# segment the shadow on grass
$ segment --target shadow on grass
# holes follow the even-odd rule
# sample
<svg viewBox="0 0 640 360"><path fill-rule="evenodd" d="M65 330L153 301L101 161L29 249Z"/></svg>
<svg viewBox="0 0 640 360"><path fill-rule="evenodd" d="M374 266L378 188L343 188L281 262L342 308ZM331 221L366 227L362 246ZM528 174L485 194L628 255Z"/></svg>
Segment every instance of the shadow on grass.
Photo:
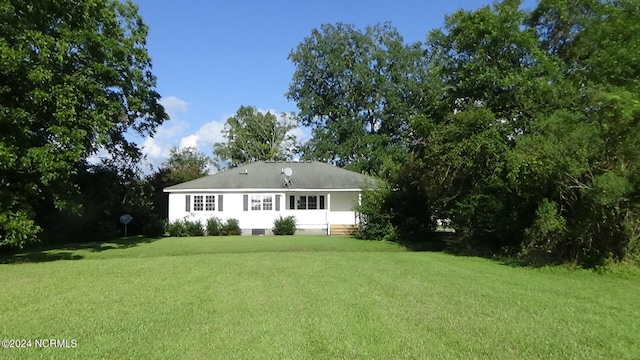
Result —
<svg viewBox="0 0 640 360"><path fill-rule="evenodd" d="M62 244L55 246L48 247L47 250L88 250L92 252L98 252L115 249L125 249L135 247L141 244L151 243L163 238L161 237L151 238L140 236L132 236L134 237L120 238L99 242L74 243L68 244Z"/></svg>
<svg viewBox="0 0 640 360"><path fill-rule="evenodd" d="M131 248L146 243L151 243L161 239L163 237L150 238L139 236L120 238L99 242L74 243L68 244L48 244L37 248L18 250L11 253L4 254L0 254L0 264L38 263L62 260L80 260L85 257L74 252L80 250L87 250L93 252L101 252L106 250Z"/></svg>
<svg viewBox="0 0 640 360"><path fill-rule="evenodd" d="M513 267L531 267L532 263L526 263L519 259L512 257L498 255L489 249L473 248L467 245L457 236L455 232L447 231L436 231L427 239L421 241L404 243L403 244L409 251L424 252L440 252L456 256L465 257L478 257L493 260L503 265Z"/></svg>
<svg viewBox="0 0 640 360"><path fill-rule="evenodd" d="M10 264L33 263L37 263L54 261L63 260L79 260L83 258L83 256L69 252L52 252L50 253L42 251L37 251L33 252L21 253L10 255L6 255L0 259L0 264Z"/></svg>
<svg viewBox="0 0 640 360"><path fill-rule="evenodd" d="M430 237L421 241L406 242L402 244L410 251L423 252L423 251L430 252L444 252L454 254L458 252L459 241L454 232L441 231L437 231L429 235Z"/></svg>

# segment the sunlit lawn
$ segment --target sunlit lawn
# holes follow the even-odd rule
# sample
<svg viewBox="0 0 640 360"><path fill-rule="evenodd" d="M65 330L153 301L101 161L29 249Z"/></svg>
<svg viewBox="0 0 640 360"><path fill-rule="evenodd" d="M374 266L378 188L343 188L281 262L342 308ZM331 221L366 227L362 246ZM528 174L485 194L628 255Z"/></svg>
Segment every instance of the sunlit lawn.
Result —
<svg viewBox="0 0 640 360"><path fill-rule="evenodd" d="M73 339L78 343L76 348L0 348L0 359L36 358L119 359L225 359L233 358L352 359L432 358L543 359L640 359L640 277L636 272L599 274L589 271L554 268L531 269L507 266L492 260L424 252L408 252L396 245L337 237L226 237L218 238L168 238L157 240L133 239L110 243L94 243L43 252L34 252L0 260L0 316L0 339Z"/></svg>

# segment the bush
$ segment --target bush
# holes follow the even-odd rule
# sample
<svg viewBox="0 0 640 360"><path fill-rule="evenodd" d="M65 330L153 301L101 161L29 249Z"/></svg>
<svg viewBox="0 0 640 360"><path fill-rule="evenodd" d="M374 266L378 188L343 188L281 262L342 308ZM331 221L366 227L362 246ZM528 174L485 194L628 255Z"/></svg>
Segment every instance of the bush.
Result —
<svg viewBox="0 0 640 360"><path fill-rule="evenodd" d="M375 240L394 241L397 237L395 228L392 224L392 214L386 210L384 205L389 197L390 191L388 188L382 188L380 189L368 190L362 191L361 204L356 206L356 210L360 218L360 229L356 237L366 240Z"/></svg>
<svg viewBox="0 0 640 360"><path fill-rule="evenodd" d="M629 241L626 247L625 252L628 259L633 260L636 264L640 265L640 217L637 212L633 213L630 212L627 218L623 223L624 228L629 237Z"/></svg>
<svg viewBox="0 0 640 360"><path fill-rule="evenodd" d="M294 235L296 228L296 224L297 222L295 216L289 216L285 218L281 216L274 221L274 226L272 230L275 235Z"/></svg>
<svg viewBox="0 0 640 360"><path fill-rule="evenodd" d="M222 226L221 230L221 234L224 235L239 235L241 234L241 230L239 224L239 220L232 218L231 218L227 220L227 222Z"/></svg>
<svg viewBox="0 0 640 360"><path fill-rule="evenodd" d="M215 216L207 220L206 228L206 232L208 236L218 236L222 234L223 223L220 219Z"/></svg>
<svg viewBox="0 0 640 360"><path fill-rule="evenodd" d="M30 219L27 213L20 211L14 213L8 212L0 212L0 245L4 245L8 247L21 248L30 243L38 242L37 236L41 229L34 221Z"/></svg>
<svg viewBox="0 0 640 360"><path fill-rule="evenodd" d="M170 237L182 237L187 235L185 225L183 221L179 220L175 221L167 224L166 228L166 232L168 232Z"/></svg>
<svg viewBox="0 0 640 360"><path fill-rule="evenodd" d="M539 266L548 263L559 262L558 253L558 248L563 240L566 236L567 228L566 219L560 214L558 204L545 198L536 209L536 217L531 227L526 229L519 256L526 264Z"/></svg>
<svg viewBox="0 0 640 360"><path fill-rule="evenodd" d="M202 225L199 221L184 220L184 224L185 228L186 236L203 236L204 234L204 229Z"/></svg>

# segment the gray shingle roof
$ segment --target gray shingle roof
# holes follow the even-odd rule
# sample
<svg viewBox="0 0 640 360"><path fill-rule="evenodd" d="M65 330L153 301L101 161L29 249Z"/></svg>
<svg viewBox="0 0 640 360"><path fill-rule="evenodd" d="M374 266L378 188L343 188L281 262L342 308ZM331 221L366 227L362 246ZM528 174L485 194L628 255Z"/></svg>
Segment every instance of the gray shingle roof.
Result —
<svg viewBox="0 0 640 360"><path fill-rule="evenodd" d="M223 189L227 190L238 189L359 189L373 185L377 182L370 177L325 163L315 161L311 162L270 162L260 161L247 164L219 173L165 188L165 192L193 190ZM284 185L285 176L282 171L286 168L292 169L289 187Z"/></svg>

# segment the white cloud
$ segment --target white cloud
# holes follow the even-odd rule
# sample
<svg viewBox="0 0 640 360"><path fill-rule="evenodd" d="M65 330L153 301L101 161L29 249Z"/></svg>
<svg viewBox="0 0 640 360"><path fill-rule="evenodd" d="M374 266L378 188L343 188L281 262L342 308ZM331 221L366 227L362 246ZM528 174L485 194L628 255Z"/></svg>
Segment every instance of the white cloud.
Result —
<svg viewBox="0 0 640 360"><path fill-rule="evenodd" d="M199 151L209 155L212 152L214 143L223 141L224 139L222 133L226 120L220 120L216 121L212 121L205 124L195 133L182 138L180 141L180 147L197 147Z"/></svg>
<svg viewBox="0 0 640 360"><path fill-rule="evenodd" d="M288 131L288 135L293 135L295 136L298 143L300 144L305 142L310 138L310 134L300 127L296 127Z"/></svg>
<svg viewBox="0 0 640 360"><path fill-rule="evenodd" d="M180 143L179 148L196 147L197 149L198 136L196 135L190 135L186 137L183 137L180 141Z"/></svg>
<svg viewBox="0 0 640 360"><path fill-rule="evenodd" d="M160 159L164 157L168 156L169 150L164 148L160 145L158 143L155 138L148 137L142 145L142 152L146 155L148 159Z"/></svg>
<svg viewBox="0 0 640 360"><path fill-rule="evenodd" d="M159 101L164 107L166 112L170 115L171 119L180 113L187 112L189 103L175 96L167 96L169 97L164 97Z"/></svg>
<svg viewBox="0 0 640 360"><path fill-rule="evenodd" d="M175 142L188 127L188 125L185 121L174 119L166 122L157 129L156 134L152 137L147 137L142 144L142 152L147 156L147 160L155 166L159 165L168 157L170 148L176 145Z"/></svg>
<svg viewBox="0 0 640 360"><path fill-rule="evenodd" d="M234 115L224 114L217 120L210 121L204 124L194 132L189 130L189 122L175 116L175 114L188 111L188 103L174 96L170 96L162 99L162 103L169 114L173 118L158 128L154 137L147 137L142 144L142 151L146 156L148 161L153 167L157 167L168 158L171 147L177 146L181 148L188 147L194 147L202 153L208 156L212 156L214 143L225 141L222 132L227 119ZM300 128L294 128L289 133L296 136L298 143L305 141L310 137L308 130ZM265 113L269 112L276 115L280 121L284 121L285 117L274 109L264 110L258 108L258 112Z"/></svg>
<svg viewBox="0 0 640 360"><path fill-rule="evenodd" d="M90 164L95 165L102 163L102 159L109 159L112 157L111 156L104 147L100 147L97 152L97 153L93 154L87 158L87 162Z"/></svg>
<svg viewBox="0 0 640 360"><path fill-rule="evenodd" d="M171 119L167 121L156 129L156 132L153 137L146 137L143 142L141 147L143 155L146 155L147 161L152 167L157 167L168 158L171 147L176 146L178 141L183 134L188 130L189 126L188 122L180 119L178 114L188 112L188 102L175 96L161 98L161 102Z"/></svg>

